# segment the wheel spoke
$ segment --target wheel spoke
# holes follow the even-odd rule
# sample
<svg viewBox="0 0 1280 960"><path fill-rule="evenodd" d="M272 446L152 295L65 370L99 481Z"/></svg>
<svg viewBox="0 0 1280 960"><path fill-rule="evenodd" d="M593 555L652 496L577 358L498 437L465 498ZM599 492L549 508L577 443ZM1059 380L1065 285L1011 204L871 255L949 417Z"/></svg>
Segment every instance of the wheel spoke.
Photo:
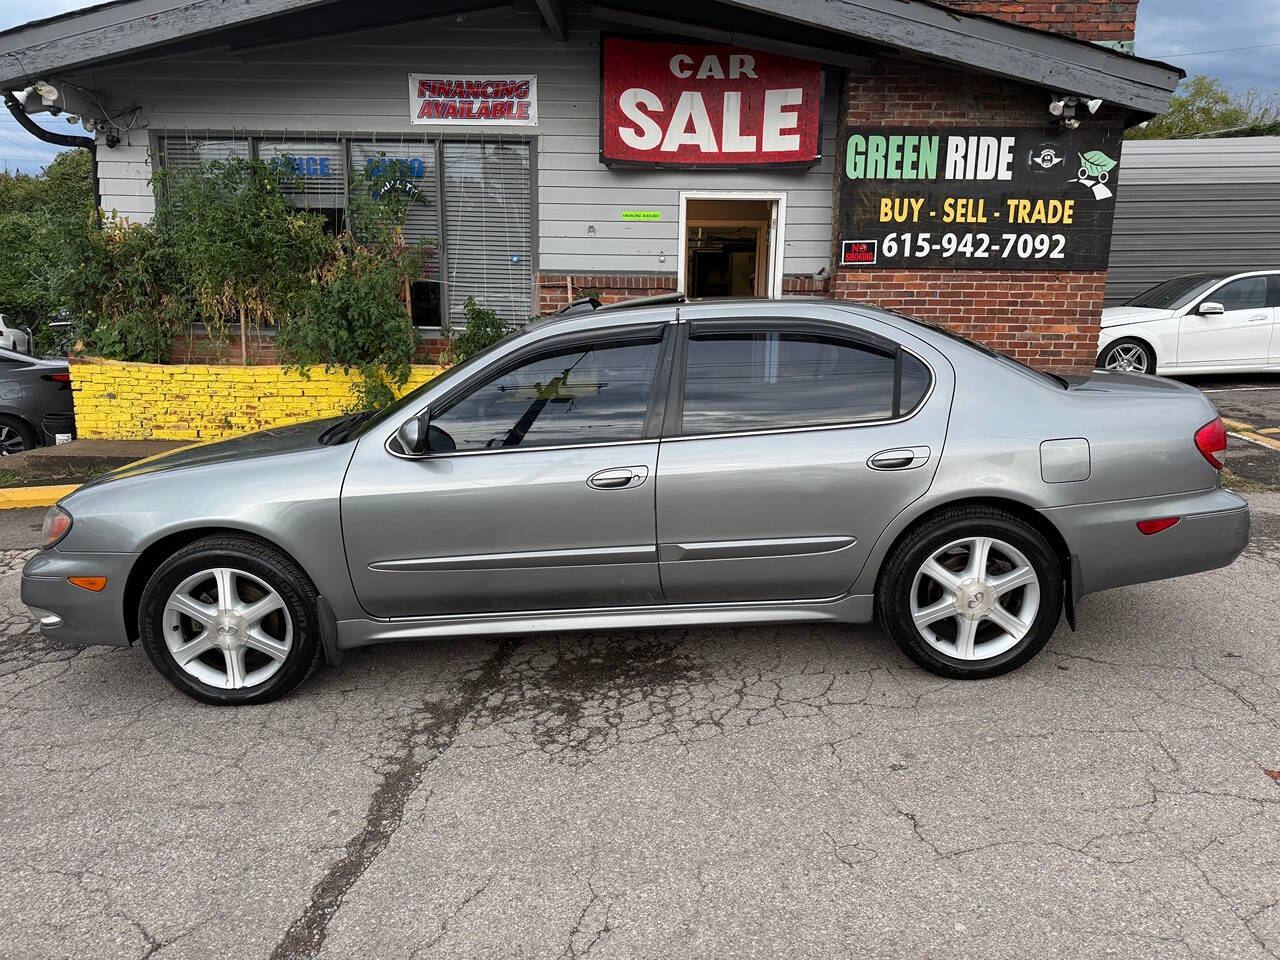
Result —
<svg viewBox="0 0 1280 960"><path fill-rule="evenodd" d="M216 608L198 601L186 594L176 593L171 596L168 604L170 608L186 616L207 628L211 626L216 618L217 612Z"/></svg>
<svg viewBox="0 0 1280 960"><path fill-rule="evenodd" d="M243 618L247 626L252 627L256 626L266 617L277 610L283 609L284 603L281 597L273 591L251 605L241 607L237 602L236 613Z"/></svg>
<svg viewBox="0 0 1280 960"><path fill-rule="evenodd" d="M199 635L176 650L172 651L174 659L179 665L184 667L197 657L214 647L213 633L207 629Z"/></svg>
<svg viewBox="0 0 1280 960"><path fill-rule="evenodd" d="M983 578L988 563L992 540L988 537L977 537L970 543L970 555L963 579L978 579Z"/></svg>
<svg viewBox="0 0 1280 960"><path fill-rule="evenodd" d="M245 662L245 648L241 646L224 649L224 656L226 665L227 683L228 688L237 689L244 686L246 677Z"/></svg>
<svg viewBox="0 0 1280 960"><path fill-rule="evenodd" d="M990 582L998 597L1018 588L1038 583L1038 578L1033 568L1028 565L1024 565L998 577L992 578Z"/></svg>
<svg viewBox="0 0 1280 960"><path fill-rule="evenodd" d="M913 611L912 616L917 627L921 628L942 619L955 615L955 603L954 596L949 595L936 602L922 609Z"/></svg>
<svg viewBox="0 0 1280 960"><path fill-rule="evenodd" d="M955 656L961 659L973 659L977 629L979 621L961 617L957 617L957 631L955 643Z"/></svg>
<svg viewBox="0 0 1280 960"><path fill-rule="evenodd" d="M959 585L961 581L960 577L938 563L936 559L931 558L921 567L921 573L953 592Z"/></svg>
<svg viewBox="0 0 1280 960"><path fill-rule="evenodd" d="M1027 633L1029 626L1025 624L1009 611L997 604L990 614L986 617L997 625L1016 640L1021 640Z"/></svg>
<svg viewBox="0 0 1280 960"><path fill-rule="evenodd" d="M213 573L217 589L217 607L220 614L232 611L238 602L234 584L235 572L227 568L216 568Z"/></svg>
<svg viewBox="0 0 1280 960"><path fill-rule="evenodd" d="M260 629L251 629L246 636L245 641L246 646L259 651L275 660L282 661L287 657L290 648L288 644L275 640Z"/></svg>

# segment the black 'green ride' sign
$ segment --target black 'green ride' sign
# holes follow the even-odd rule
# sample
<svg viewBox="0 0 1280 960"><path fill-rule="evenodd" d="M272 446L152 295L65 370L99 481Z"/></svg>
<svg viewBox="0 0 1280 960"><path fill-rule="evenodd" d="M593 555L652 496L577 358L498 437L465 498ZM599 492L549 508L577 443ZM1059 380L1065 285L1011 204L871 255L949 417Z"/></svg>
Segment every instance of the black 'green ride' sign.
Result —
<svg viewBox="0 0 1280 960"><path fill-rule="evenodd" d="M1106 268L1119 168L1121 142L1119 130L1044 128L850 128L845 144L840 171L840 265L850 267L921 267L965 269L1090 270Z"/></svg>

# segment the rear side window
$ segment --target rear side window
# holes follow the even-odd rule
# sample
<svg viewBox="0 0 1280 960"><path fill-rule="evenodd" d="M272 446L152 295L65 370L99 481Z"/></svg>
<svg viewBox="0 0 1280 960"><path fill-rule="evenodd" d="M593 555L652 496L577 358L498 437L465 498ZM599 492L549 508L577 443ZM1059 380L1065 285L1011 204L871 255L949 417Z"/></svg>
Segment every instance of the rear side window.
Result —
<svg viewBox="0 0 1280 960"><path fill-rule="evenodd" d="M1255 276L1232 281L1207 295L1206 300L1221 303L1226 311L1264 308L1267 301L1267 278L1263 276Z"/></svg>
<svg viewBox="0 0 1280 960"><path fill-rule="evenodd" d="M1272 307L1280 307L1280 274L1272 274L1267 277L1268 283L1268 295L1267 306Z"/></svg>
<svg viewBox="0 0 1280 960"><path fill-rule="evenodd" d="M692 435L891 419L916 407L928 390L930 373L921 361L902 351L900 396L898 357L892 353L843 339L811 334L765 331L694 335L689 340L683 402L682 433Z"/></svg>

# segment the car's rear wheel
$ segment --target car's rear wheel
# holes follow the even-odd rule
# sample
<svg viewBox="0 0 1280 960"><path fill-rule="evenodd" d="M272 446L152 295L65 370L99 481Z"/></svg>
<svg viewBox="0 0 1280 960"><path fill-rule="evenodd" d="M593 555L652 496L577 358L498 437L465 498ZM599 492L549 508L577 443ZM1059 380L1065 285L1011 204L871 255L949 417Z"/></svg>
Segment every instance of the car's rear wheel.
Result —
<svg viewBox="0 0 1280 960"><path fill-rule="evenodd" d="M1013 669L1030 659L1050 638L1060 618L1062 602L1062 571L1055 550L1035 528L1008 512L981 506L946 511L913 530L895 547L886 563L876 599L881 618L903 652L926 669L943 676L971 679L995 676Z"/></svg>
<svg viewBox="0 0 1280 960"><path fill-rule="evenodd" d="M183 693L209 704L230 705L261 703L280 697L298 685L316 667L321 653L316 612L316 590L302 570L289 558L266 544L240 535L203 537L178 551L161 564L143 589L139 612L139 634L144 648L159 671Z"/></svg>
<svg viewBox="0 0 1280 960"><path fill-rule="evenodd" d="M1098 368L1128 372L1150 374L1155 372L1156 366L1155 358L1150 346L1135 338L1123 338L1112 343L1100 353L1097 363Z"/></svg>
<svg viewBox="0 0 1280 960"><path fill-rule="evenodd" d="M37 438L33 429L23 421L17 418L9 416L0 416L0 456L7 456L32 449L37 446Z"/></svg>

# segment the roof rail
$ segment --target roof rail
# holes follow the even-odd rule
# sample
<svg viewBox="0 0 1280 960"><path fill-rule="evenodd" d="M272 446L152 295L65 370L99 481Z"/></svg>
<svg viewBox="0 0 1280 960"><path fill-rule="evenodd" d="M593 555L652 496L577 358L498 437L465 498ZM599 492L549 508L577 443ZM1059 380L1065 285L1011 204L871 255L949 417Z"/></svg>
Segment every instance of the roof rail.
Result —
<svg viewBox="0 0 1280 960"><path fill-rule="evenodd" d="M599 301L594 296L573 301L555 312L552 316L558 319L570 317L593 312L601 306Z"/></svg>
<svg viewBox="0 0 1280 960"><path fill-rule="evenodd" d="M684 303L688 299L681 290L665 293L622 301L606 305L600 309L613 310L640 308L667 304Z"/></svg>

